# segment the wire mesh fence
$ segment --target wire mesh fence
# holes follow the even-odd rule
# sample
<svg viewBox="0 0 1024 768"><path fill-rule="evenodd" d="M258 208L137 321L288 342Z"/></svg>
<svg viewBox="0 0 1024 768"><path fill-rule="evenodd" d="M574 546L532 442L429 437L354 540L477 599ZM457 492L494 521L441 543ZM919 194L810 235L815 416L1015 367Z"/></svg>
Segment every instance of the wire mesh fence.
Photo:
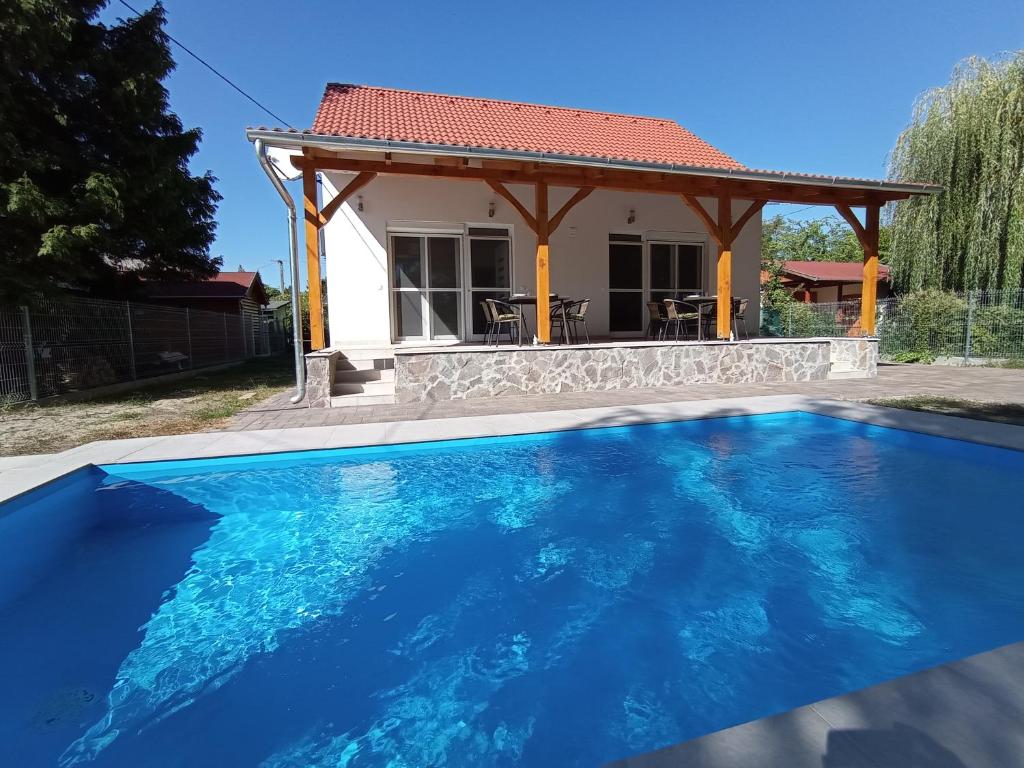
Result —
<svg viewBox="0 0 1024 768"><path fill-rule="evenodd" d="M958 362L965 364L991 364L1024 360L1024 291L981 291L958 293L929 290L881 300L877 303L876 328L880 355L885 359L897 361ZM860 301L852 301L816 304L791 303L780 312L765 312L764 333L775 336L795 337L859 335Z"/></svg>
<svg viewBox="0 0 1024 768"><path fill-rule="evenodd" d="M247 314L236 315L201 310L82 298L57 300L44 299L30 307L0 306L0 400L10 403L63 394L193 369L240 361L253 356L270 353L261 322Z"/></svg>

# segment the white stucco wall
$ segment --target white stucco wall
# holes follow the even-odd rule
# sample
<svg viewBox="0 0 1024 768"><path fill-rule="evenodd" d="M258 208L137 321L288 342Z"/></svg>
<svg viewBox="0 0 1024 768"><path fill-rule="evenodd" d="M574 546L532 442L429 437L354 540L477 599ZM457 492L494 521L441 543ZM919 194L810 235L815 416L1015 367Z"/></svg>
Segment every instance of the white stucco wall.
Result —
<svg viewBox="0 0 1024 768"><path fill-rule="evenodd" d="M387 342L391 339L387 243L388 227L474 224L480 226L510 225L512 232L512 288L528 287L531 293L535 290L535 237L513 208L482 182L379 175L360 191L365 210L357 212L357 199L349 200L323 230L332 345ZM647 239L696 241L705 244L705 292L714 293L717 250L698 218L675 196L597 190L571 210L550 240L551 291L577 298L591 298L588 323L592 337L608 334L608 235L613 232L640 234ZM747 317L748 328L755 334L758 324L761 219L757 215L747 225L733 246L733 295L750 299ZM328 172L324 176L324 199L329 200L352 176ZM549 192L549 208L552 216L576 190L552 187ZM525 185L507 185L528 208L533 210L533 188ZM745 210L750 201L738 200L733 203L734 220ZM704 206L715 216L716 200L703 199ZM495 217L488 219L488 206L495 201ZM636 222L627 224L629 210L635 210Z"/></svg>

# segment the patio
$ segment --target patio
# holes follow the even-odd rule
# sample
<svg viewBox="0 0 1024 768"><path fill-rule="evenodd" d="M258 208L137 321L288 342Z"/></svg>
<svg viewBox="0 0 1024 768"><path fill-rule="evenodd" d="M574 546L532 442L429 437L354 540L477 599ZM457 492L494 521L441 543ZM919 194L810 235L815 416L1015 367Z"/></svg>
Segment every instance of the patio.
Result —
<svg viewBox="0 0 1024 768"><path fill-rule="evenodd" d="M510 396L502 398L421 402L397 405L372 405L327 409L309 409L304 402L296 405L289 402L290 393L283 393L258 404L234 417L228 429L238 431L353 424L363 424L507 414L525 414L602 407L628 407L677 402L688 402L773 395L797 395L855 401L926 395L948 397L981 402L1024 403L1024 370L916 365L892 365L880 364L875 378L826 380L811 382L773 382L767 383L682 385L599 391Z"/></svg>

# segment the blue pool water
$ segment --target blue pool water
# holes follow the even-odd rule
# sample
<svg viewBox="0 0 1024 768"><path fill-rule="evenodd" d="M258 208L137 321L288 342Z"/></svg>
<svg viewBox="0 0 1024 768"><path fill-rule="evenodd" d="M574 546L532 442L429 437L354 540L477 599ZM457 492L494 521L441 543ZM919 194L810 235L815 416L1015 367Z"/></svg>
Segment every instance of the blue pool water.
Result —
<svg viewBox="0 0 1024 768"><path fill-rule="evenodd" d="M505 766L594 766L1024 638L1024 454L798 413L505 438L233 459L104 467L72 476L0 509L0 742L9 765L346 767Z"/></svg>

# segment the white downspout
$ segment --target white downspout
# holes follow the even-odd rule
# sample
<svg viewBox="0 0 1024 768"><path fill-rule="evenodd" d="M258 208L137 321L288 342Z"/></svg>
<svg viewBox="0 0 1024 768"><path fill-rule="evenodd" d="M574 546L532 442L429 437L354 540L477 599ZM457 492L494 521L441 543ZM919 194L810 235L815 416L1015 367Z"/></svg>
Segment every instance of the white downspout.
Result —
<svg viewBox="0 0 1024 768"><path fill-rule="evenodd" d="M260 164L287 207L288 217L291 281L291 303L293 327L293 340L295 367L296 393L290 400L294 405L304 399L306 392L305 362L303 351L301 304L300 297L296 213L294 201L285 188L279 176L270 163L262 139L257 138L253 143Z"/></svg>

